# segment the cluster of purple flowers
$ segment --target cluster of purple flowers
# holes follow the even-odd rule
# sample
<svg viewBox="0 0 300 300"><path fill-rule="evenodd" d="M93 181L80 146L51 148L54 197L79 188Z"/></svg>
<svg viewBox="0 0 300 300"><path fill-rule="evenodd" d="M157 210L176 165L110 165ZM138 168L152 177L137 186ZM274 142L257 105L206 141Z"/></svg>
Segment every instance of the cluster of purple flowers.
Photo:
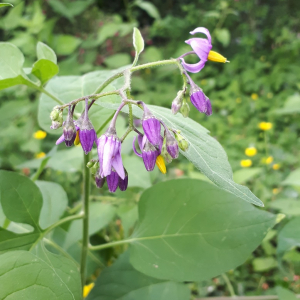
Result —
<svg viewBox="0 0 300 300"><path fill-rule="evenodd" d="M97 145L98 157L98 161L92 160L87 167L91 168L95 178L96 187L102 188L106 180L109 192L115 192L119 186L120 191L126 191L128 184L128 174L123 165L121 153L121 142L117 135L115 127L115 121L112 121L105 133L98 138L94 128L88 116L89 106L87 98L86 103L85 110L79 119L75 121L73 119L73 109L69 106L67 118L63 124L63 133L56 143L57 145L63 142L69 147L76 143L76 136L80 142L85 154L91 151L94 143ZM142 120L142 126L145 134L138 133L138 143L141 151L141 155L137 151L133 143L133 149L136 154L143 159L144 164L147 171L152 171L156 164L163 173L166 173L164 161L170 162L173 159L177 158L179 154L179 147L185 151L188 147L188 143L176 130L170 131L163 121L157 119L143 102L137 102L143 106L144 112ZM164 128L164 136L161 136L161 124Z"/></svg>

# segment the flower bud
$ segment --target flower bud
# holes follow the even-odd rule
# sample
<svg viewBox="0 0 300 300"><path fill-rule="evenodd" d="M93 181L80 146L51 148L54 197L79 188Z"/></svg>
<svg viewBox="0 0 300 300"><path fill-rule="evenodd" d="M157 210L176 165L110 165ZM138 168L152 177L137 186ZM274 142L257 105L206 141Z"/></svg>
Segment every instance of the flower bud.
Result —
<svg viewBox="0 0 300 300"><path fill-rule="evenodd" d="M183 116L184 118L185 116L185 118L189 116L190 107L189 106L186 100L187 99L184 99L182 105L180 109L180 111Z"/></svg>
<svg viewBox="0 0 300 300"><path fill-rule="evenodd" d="M161 151L161 155L166 163L171 163L172 161L172 156L168 153L167 148L166 142L166 138L165 136L163 143Z"/></svg>
<svg viewBox="0 0 300 300"><path fill-rule="evenodd" d="M70 147L71 146L72 146L76 137L76 133L77 131L74 124L71 107L70 105L67 118L63 125L63 133L66 146Z"/></svg>
<svg viewBox="0 0 300 300"><path fill-rule="evenodd" d="M175 134L175 139L177 140L179 148L183 151L185 151L189 148L189 144L187 140L180 134L177 131Z"/></svg>
<svg viewBox="0 0 300 300"><path fill-rule="evenodd" d="M206 113L207 109L207 104L206 97L202 90L202 89L192 82L191 85L190 93L190 97L191 103L195 106L198 111L202 113Z"/></svg>
<svg viewBox="0 0 300 300"><path fill-rule="evenodd" d="M182 105L184 94L184 90L180 90L177 94L176 98L173 100L171 110L174 115L177 114L177 113L180 109Z"/></svg>
<svg viewBox="0 0 300 300"><path fill-rule="evenodd" d="M92 175L95 175L99 173L99 162L95 162L91 168L90 169Z"/></svg>
<svg viewBox="0 0 300 300"><path fill-rule="evenodd" d="M95 183L97 188L102 188L105 182L105 178L102 178L99 173L98 171L95 176Z"/></svg>
<svg viewBox="0 0 300 300"><path fill-rule="evenodd" d="M55 106L50 114L50 118L53 122L54 121L58 120L60 112L60 110L56 107Z"/></svg>
<svg viewBox="0 0 300 300"><path fill-rule="evenodd" d="M93 161L89 161L86 166L88 168L92 168L94 166L95 162Z"/></svg>
<svg viewBox="0 0 300 300"><path fill-rule="evenodd" d="M178 145L176 140L172 134L167 128L165 131L166 149L167 151L173 159L176 159L178 156L179 152Z"/></svg>

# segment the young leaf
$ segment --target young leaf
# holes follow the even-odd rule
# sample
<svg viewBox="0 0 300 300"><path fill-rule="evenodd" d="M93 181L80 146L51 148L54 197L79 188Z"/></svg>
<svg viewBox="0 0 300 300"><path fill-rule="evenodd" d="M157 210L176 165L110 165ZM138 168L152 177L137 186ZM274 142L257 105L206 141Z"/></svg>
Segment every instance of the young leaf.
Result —
<svg viewBox="0 0 300 300"><path fill-rule="evenodd" d="M41 42L38 42L37 45L37 56L38 60L45 59L46 59L54 63L55 64L57 64L57 58L55 52L47 45Z"/></svg>
<svg viewBox="0 0 300 300"><path fill-rule="evenodd" d="M13 7L13 5L9 3L0 3L0 9L2 7L9 6Z"/></svg>
<svg viewBox="0 0 300 300"><path fill-rule="evenodd" d="M74 263L69 259L52 254L46 250L43 246L39 246L36 255L30 252L24 251L10 251L0 255L0 299L8 299L12 300L29 299L58 300L82 300L80 275Z"/></svg>
<svg viewBox="0 0 300 300"><path fill-rule="evenodd" d="M133 66L137 64L138 58L140 54L144 49L144 41L142 36L138 28L135 27L133 31L133 44L136 51L135 58L133 64Z"/></svg>
<svg viewBox="0 0 300 300"><path fill-rule="evenodd" d="M135 270L129 262L129 254L128 251L121 255L117 261L112 266L107 268L101 273L96 282L94 287L87 298L87 300L106 300L110 299L119 300L141 299L146 300L170 300L168 299L177 300L188 300L190 297L190 292L188 286L181 283L166 281L162 281L145 275Z"/></svg>
<svg viewBox="0 0 300 300"><path fill-rule="evenodd" d="M45 83L59 72L59 69L57 65L51 61L46 59L41 59L39 60L33 64L33 69L32 67L31 73L37 77L41 82L42 86Z"/></svg>
<svg viewBox="0 0 300 300"><path fill-rule="evenodd" d="M143 193L139 203L139 222L131 238L130 261L137 270L149 276L161 279L180 281L199 281L209 279L236 267L244 262L255 248L260 244L269 228L275 224L276 217L272 214L258 209L248 203L241 201L230 193L225 192L210 184L197 180L183 179L181 180L171 180L157 184Z"/></svg>

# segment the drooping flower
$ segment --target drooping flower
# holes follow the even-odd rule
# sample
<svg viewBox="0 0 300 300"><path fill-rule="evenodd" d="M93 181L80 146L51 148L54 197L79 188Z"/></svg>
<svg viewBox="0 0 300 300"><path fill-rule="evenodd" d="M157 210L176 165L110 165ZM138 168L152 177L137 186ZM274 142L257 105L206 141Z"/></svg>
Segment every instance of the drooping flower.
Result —
<svg viewBox="0 0 300 300"><path fill-rule="evenodd" d="M200 59L199 63L193 64L189 64L185 62L183 58L180 58L182 62L182 66L189 72L194 73L198 73L204 67L207 60L208 60L225 63L226 61L227 63L227 59L218 53L214 51L211 51L212 47L211 40L211 36L207 28L201 27L199 27L189 33L193 35L196 33L202 33L206 35L208 39L200 38L192 38L186 41L185 42L190 45L193 49L194 51Z"/></svg>
<svg viewBox="0 0 300 300"><path fill-rule="evenodd" d="M98 140L97 146L99 159L100 169L100 175L102 178L107 176L111 174L113 168L118 175L123 179L125 178L125 174L121 154L121 143L118 137L117 138L115 127L109 127L106 132L106 133L101 136Z"/></svg>
<svg viewBox="0 0 300 300"><path fill-rule="evenodd" d="M161 149L162 139L160 135L160 144L159 148L157 148L153 145L151 144L146 135L139 135L138 137L138 141L139 147L142 153L143 154L140 154L136 151L135 144L136 137L134 138L133 143L133 149L136 155L143 158L143 160L145 167L147 171L151 171L154 169L157 156L160 154Z"/></svg>
<svg viewBox="0 0 300 300"><path fill-rule="evenodd" d="M148 139L152 145L158 147L160 143L161 136L160 135L160 122L151 112L143 102L142 103L142 104L144 108L144 112L142 120L142 124L144 132Z"/></svg>
<svg viewBox="0 0 300 300"><path fill-rule="evenodd" d="M70 105L69 108L67 118L63 125L63 132L64 140L67 147L72 146L76 137L76 134L77 130L74 123L73 118L73 113Z"/></svg>
<svg viewBox="0 0 300 300"><path fill-rule="evenodd" d="M174 115L177 114L177 113L180 109L182 105L183 101L184 94L184 90L180 90L177 94L176 98L175 98L172 102L171 110Z"/></svg>
<svg viewBox="0 0 300 300"><path fill-rule="evenodd" d="M179 153L178 143L177 142L175 138L167 128L165 128L165 133L166 147L167 151L173 159L176 159L178 157Z"/></svg>

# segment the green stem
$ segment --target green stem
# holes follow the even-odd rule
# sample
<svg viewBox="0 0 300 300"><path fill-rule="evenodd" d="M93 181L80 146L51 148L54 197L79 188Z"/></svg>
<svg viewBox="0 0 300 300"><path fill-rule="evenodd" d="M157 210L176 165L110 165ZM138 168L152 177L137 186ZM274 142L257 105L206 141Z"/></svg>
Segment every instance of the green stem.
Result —
<svg viewBox="0 0 300 300"><path fill-rule="evenodd" d="M96 131L97 135L101 132L112 119L115 114L115 112L113 112L110 117L107 118L107 119L97 131L97 133Z"/></svg>
<svg viewBox="0 0 300 300"><path fill-rule="evenodd" d="M61 105L65 104L60 100L50 93L45 89L42 87L40 87L36 86L35 88L39 90L41 92L45 94L51 98L60 105Z"/></svg>
<svg viewBox="0 0 300 300"><path fill-rule="evenodd" d="M82 247L81 258L80 269L82 286L83 288L85 284L86 268L86 264L88 251L89 237L89 205L90 183L90 169L86 167L86 166L90 159L90 154L89 152L86 156L84 153L84 181L83 202L84 213L83 222L83 228Z"/></svg>
<svg viewBox="0 0 300 300"><path fill-rule="evenodd" d="M230 293L231 297L236 297L233 287L228 277L224 272L221 276L222 276Z"/></svg>
<svg viewBox="0 0 300 300"><path fill-rule="evenodd" d="M130 243L136 240L137 239L126 239L128 240L124 240L112 242L100 245L95 246L91 246L88 248L92 251L95 251L104 249L109 248L116 246L125 244Z"/></svg>

